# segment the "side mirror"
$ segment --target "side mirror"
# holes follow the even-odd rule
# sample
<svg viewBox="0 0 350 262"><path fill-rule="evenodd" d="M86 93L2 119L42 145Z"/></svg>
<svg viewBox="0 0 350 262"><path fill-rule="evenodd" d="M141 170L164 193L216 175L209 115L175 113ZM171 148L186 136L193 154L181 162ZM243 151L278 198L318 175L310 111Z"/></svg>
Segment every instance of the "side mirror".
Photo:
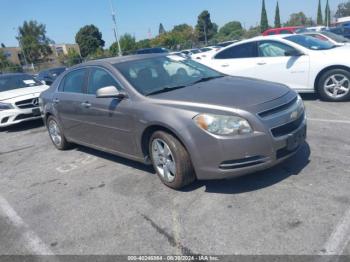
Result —
<svg viewBox="0 0 350 262"><path fill-rule="evenodd" d="M44 85L46 85L46 81L44 80L39 81Z"/></svg>
<svg viewBox="0 0 350 262"><path fill-rule="evenodd" d="M285 56L290 56L295 57L302 56L305 54L300 51L295 49L293 50L287 51L285 52Z"/></svg>
<svg viewBox="0 0 350 262"><path fill-rule="evenodd" d="M96 97L99 98L114 98L123 99L127 97L127 94L124 92L120 91L114 86L106 86L108 87L103 87L97 90L96 93Z"/></svg>

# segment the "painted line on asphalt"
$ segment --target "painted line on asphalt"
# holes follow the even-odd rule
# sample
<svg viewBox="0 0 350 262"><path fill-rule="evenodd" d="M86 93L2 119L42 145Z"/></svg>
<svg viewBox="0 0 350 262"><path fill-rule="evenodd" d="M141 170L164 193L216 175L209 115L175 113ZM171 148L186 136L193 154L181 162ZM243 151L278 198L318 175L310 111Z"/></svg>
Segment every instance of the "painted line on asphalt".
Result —
<svg viewBox="0 0 350 262"><path fill-rule="evenodd" d="M309 121L322 122L332 123L345 124L350 124L350 121L344 120L335 120L325 119L313 118L309 118L308 116L307 120Z"/></svg>
<svg viewBox="0 0 350 262"><path fill-rule="evenodd" d="M172 210L172 222L174 238L176 243L176 250L179 255L182 255L182 251L180 241L181 241L180 234L180 225L177 211L174 204L174 206Z"/></svg>
<svg viewBox="0 0 350 262"><path fill-rule="evenodd" d="M5 198L0 195L0 215L4 215L16 229L22 232L21 239L23 243L28 250L29 251L34 253L30 255L55 255L44 242L32 231L31 231L29 227L16 212L11 206Z"/></svg>
<svg viewBox="0 0 350 262"><path fill-rule="evenodd" d="M339 222L326 243L323 249L322 255L342 255L345 249L350 242L350 209L348 209L345 215L340 222Z"/></svg>

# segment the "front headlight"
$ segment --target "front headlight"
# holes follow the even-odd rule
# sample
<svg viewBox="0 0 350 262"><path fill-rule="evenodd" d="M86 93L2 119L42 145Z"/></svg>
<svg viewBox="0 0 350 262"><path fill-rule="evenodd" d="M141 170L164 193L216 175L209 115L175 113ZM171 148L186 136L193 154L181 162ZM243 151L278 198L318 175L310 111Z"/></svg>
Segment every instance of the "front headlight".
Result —
<svg viewBox="0 0 350 262"><path fill-rule="evenodd" d="M13 109L13 106L12 105L8 103L4 103L0 102L0 111L6 110Z"/></svg>
<svg viewBox="0 0 350 262"><path fill-rule="evenodd" d="M194 119L197 125L201 128L213 134L218 135L236 135L252 133L253 131L248 121L240 117L236 116L215 115L213 114L199 114Z"/></svg>

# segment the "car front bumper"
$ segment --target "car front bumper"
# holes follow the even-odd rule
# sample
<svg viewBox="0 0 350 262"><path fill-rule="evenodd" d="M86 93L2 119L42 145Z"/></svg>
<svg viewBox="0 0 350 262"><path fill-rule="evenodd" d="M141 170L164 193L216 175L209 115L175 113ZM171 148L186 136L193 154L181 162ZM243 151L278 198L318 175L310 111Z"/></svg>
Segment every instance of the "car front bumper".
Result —
<svg viewBox="0 0 350 262"><path fill-rule="evenodd" d="M15 108L15 109L4 110L0 111L0 127L5 127L13 125L21 122L33 120L42 118L41 117L39 106L34 108L22 109Z"/></svg>
<svg viewBox="0 0 350 262"><path fill-rule="evenodd" d="M236 177L270 168L276 165L297 153L305 142L307 131L306 117L303 117L303 120L299 126L291 132L286 135L275 138L270 132L256 132L250 135L233 138L227 138L203 139L198 135L196 141L199 149L192 159L198 180L206 180L230 178Z"/></svg>

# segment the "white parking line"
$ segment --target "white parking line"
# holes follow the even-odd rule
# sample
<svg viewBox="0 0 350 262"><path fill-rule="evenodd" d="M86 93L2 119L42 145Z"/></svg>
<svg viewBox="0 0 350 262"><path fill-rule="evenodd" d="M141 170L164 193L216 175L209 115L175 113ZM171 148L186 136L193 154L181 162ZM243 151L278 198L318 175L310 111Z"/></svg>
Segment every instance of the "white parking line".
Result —
<svg viewBox="0 0 350 262"><path fill-rule="evenodd" d="M349 209L343 218L333 231L330 237L324 247L322 255L342 255L345 249L350 242L350 209Z"/></svg>
<svg viewBox="0 0 350 262"><path fill-rule="evenodd" d="M23 243L29 252L34 252L29 255L54 255L52 251L48 247L33 231L31 231L29 227L16 212L11 206L6 199L0 196L0 215L2 215L9 220L12 225L18 230L23 233L21 235L21 239Z"/></svg>
<svg viewBox="0 0 350 262"><path fill-rule="evenodd" d="M309 118L308 116L307 120L310 121L322 122L333 123L346 124L350 124L350 121L344 120L335 120L325 119L313 118Z"/></svg>

